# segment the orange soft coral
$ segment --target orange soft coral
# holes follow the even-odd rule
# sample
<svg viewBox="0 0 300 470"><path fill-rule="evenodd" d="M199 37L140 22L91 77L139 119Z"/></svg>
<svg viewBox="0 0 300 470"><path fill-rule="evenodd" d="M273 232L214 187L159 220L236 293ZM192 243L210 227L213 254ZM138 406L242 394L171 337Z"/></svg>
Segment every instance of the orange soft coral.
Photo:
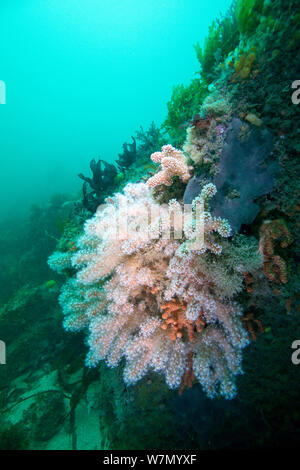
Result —
<svg viewBox="0 0 300 470"><path fill-rule="evenodd" d="M243 274L244 276L246 287L247 292L250 293L253 291L253 287L254 279L251 273L247 272L244 272Z"/></svg>
<svg viewBox="0 0 300 470"><path fill-rule="evenodd" d="M253 341L256 341L258 332L263 333L264 333L264 328L262 323L260 319L255 318L255 317L253 312L250 312L243 316L242 320L246 329L251 335Z"/></svg>
<svg viewBox="0 0 300 470"><path fill-rule="evenodd" d="M164 321L160 327L165 330L169 329L169 335L170 339L175 341L177 337L178 338L183 338L183 329L186 328L189 341L193 341L195 332L201 332L204 326L205 326L205 322L203 318L203 311L199 312L198 318L194 321L187 319L185 314L187 307L186 305L182 304L174 299L172 301L164 303L161 307L161 310L163 310L162 318Z"/></svg>
<svg viewBox="0 0 300 470"><path fill-rule="evenodd" d="M270 221L265 221L260 228L260 243L259 247L264 259L263 268L265 274L271 282L278 282L285 283L288 281L288 277L286 263L282 257L274 254L274 242L279 240L281 248L285 248L292 243L293 239L285 223L282 219L278 219Z"/></svg>
<svg viewBox="0 0 300 470"><path fill-rule="evenodd" d="M194 352L190 351L187 356L187 364L186 369L182 378L178 394L180 395L182 394L185 387L190 388L192 387L194 382L195 378L193 367L193 360Z"/></svg>

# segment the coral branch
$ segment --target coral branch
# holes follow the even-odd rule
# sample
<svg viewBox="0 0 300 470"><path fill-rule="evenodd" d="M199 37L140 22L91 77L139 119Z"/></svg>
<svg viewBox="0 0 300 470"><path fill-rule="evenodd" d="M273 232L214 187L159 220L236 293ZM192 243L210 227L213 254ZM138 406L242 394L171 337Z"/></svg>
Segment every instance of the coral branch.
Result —
<svg viewBox="0 0 300 470"><path fill-rule="evenodd" d="M187 159L181 151L176 149L170 145L166 145L162 147L161 152L156 152L151 155L151 158L153 162L161 164L161 170L152 177L148 179L147 183L149 187L154 187L163 184L167 186L171 186L172 182L172 177L176 175L184 182L188 181L190 177L190 168L187 164Z"/></svg>

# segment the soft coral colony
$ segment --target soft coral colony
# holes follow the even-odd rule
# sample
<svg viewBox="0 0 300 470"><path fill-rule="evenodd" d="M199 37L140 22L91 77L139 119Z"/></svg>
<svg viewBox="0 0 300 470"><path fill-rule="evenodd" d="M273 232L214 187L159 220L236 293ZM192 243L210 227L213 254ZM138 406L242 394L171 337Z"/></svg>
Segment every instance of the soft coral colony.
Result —
<svg viewBox="0 0 300 470"><path fill-rule="evenodd" d="M63 253L55 252L49 259L49 265L60 273L69 268L71 274L61 291L60 302L65 316L64 325L67 330L76 331L85 328L88 332L88 342L90 350L87 359L87 366L94 366L101 360L105 359L108 366L115 367L125 358L124 379L126 384L134 384L151 371L164 375L167 385L172 389L182 389L197 380L209 397L222 396L229 399L236 395L235 377L241 373L242 351L249 341L241 319L242 309L234 298L244 287L244 272L252 273L261 267L262 261L257 249L257 242L240 235L229 238L232 234L228 221L211 215L208 202L216 192L216 186L208 181L204 183L184 220L182 234L178 236L174 214L182 213L183 207L182 199L170 199L168 204L160 204L155 195L155 190L166 191L171 187L174 175L186 183L190 178L193 170L184 154L169 144L151 156L153 161L160 164L160 171L146 182L128 183L122 193L117 193L85 223L84 233L76 242L76 251ZM204 229L204 242L199 246L194 244L198 234L198 226L196 222L198 201L204 208L200 216ZM145 209L148 216L147 231L140 229L145 222ZM170 230L167 237L165 231L167 226Z"/></svg>

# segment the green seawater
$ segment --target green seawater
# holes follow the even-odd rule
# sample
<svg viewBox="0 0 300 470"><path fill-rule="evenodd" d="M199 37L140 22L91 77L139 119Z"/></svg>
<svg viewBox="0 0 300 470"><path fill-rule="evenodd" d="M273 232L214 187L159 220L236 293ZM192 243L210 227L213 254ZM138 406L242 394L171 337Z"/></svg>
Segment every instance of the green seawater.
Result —
<svg viewBox="0 0 300 470"><path fill-rule="evenodd" d="M109 162L115 161L122 149L122 145L141 126L148 128L152 121L160 125L166 116L166 103L170 97L173 86L180 82L186 84L199 68L192 45L198 41L203 42L211 21L220 13L228 9L230 1L218 0L207 2L170 0L162 2L158 0L151 2L130 0L118 1L102 0L31 1L19 0L15 1L3 0L1 4L0 27L1 59L1 78L6 84L6 106L1 107L1 170L2 177L0 199L1 214L22 213L33 203L45 202L53 193L74 191L80 187L77 175L87 167L91 158L100 156Z"/></svg>

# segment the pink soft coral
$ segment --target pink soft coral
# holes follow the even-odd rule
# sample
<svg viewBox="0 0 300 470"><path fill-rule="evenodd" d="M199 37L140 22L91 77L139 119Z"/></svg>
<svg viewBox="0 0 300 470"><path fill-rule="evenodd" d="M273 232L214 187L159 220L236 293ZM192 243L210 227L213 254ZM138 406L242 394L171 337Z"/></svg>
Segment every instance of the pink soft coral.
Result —
<svg viewBox="0 0 300 470"><path fill-rule="evenodd" d="M241 351L248 342L246 333L240 319L242 313L238 304L229 300L238 287L226 281L226 274L220 261L220 271L206 269L209 259L214 265L222 250L222 239L228 237L230 232L225 220L215 221L206 211L203 218L205 238L203 247L190 250L190 243L195 235L191 229L194 220L187 220L183 227L183 233L181 239L174 239L174 224L169 238L164 238L164 227L167 221L173 220L170 214L181 207L180 202L171 199L168 205L159 206L153 197L149 186L143 183L133 184L129 183L122 193L115 194L108 202L104 210L97 212L94 217L86 222L84 234L76 243L78 251L72 254L71 264L77 271L76 278L67 280L59 299L65 315L64 326L69 330L89 329L89 351L87 363L91 367L104 359L111 368L125 358L124 381L132 385L152 370L163 375L169 388L178 388L190 383L192 376L196 378L210 397L220 394L231 399L235 394L235 375L241 372ZM213 185L205 185L199 198L207 205L207 201L215 192ZM140 230L144 213L153 214L149 227L150 237ZM126 231L120 222L126 217L131 231ZM227 287L226 298L222 294L220 276ZM114 226L113 220L117 221L118 235Z"/></svg>
<svg viewBox="0 0 300 470"><path fill-rule="evenodd" d="M183 152L175 148L171 145L166 145L162 147L161 152L156 152L151 155L151 158L153 162L161 164L161 170L152 177L148 179L147 183L149 187L154 187L163 184L167 186L171 186L172 182L172 177L176 175L184 182L188 181L190 177L190 169L192 168L187 165L187 159L183 153Z"/></svg>

